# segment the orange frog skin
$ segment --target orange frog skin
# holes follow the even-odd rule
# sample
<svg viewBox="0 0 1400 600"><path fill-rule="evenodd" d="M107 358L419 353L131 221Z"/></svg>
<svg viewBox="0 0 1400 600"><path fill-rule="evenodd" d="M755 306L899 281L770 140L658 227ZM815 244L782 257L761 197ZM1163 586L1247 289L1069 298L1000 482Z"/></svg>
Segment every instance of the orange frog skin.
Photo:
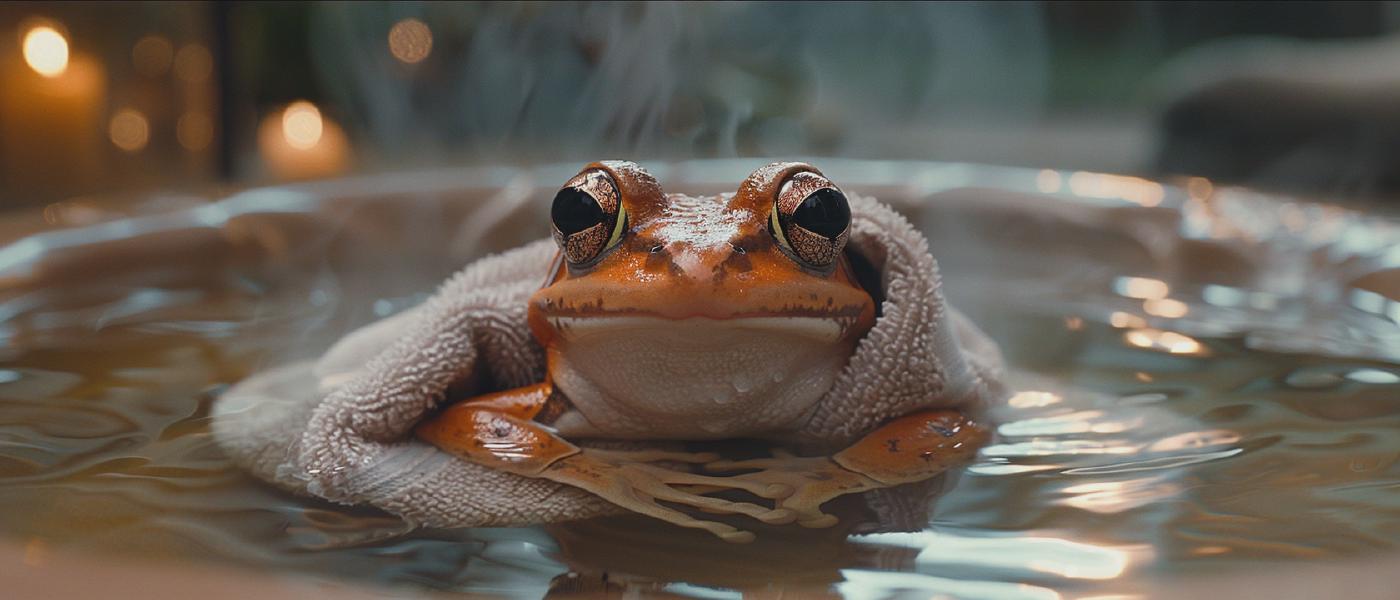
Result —
<svg viewBox="0 0 1400 600"><path fill-rule="evenodd" d="M529 299L528 326L547 354L547 380L537 385L471 398L455 404L417 428L418 437L464 459L526 476L545 478L585 489L621 506L683 526L704 528L731 542L752 539L752 534L718 522L699 519L658 503L663 501L718 513L744 514L766 522L822 527L836 523L819 505L837 496L926 479L970 458L989 436L986 430L955 410L933 410L898 416L832 457L780 457L728 463L709 453L604 451L577 447L569 439L689 440L774 437L797 426L828 389L876 318L877 307L845 251L851 223L850 206L840 189L809 164L777 163L754 172L734 193L704 198L665 193L652 177L632 162L602 162L590 164L557 193L551 211L553 236L560 248L545 285ZM704 496L706 492L736 488L774 501L774 508ZM711 470L754 470L739 476L706 475L659 466L658 461L704 464Z"/></svg>

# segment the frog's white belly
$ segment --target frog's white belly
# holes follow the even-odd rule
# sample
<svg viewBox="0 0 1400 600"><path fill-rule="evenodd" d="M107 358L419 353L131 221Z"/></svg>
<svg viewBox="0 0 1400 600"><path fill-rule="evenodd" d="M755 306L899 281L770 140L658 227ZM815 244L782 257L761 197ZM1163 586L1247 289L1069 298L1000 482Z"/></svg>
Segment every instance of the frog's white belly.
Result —
<svg viewBox="0 0 1400 600"><path fill-rule="evenodd" d="M555 425L564 436L640 439L708 439L759 435L793 426L830 387L851 353L854 343L842 340L848 324L838 319L815 317L766 317L720 320L701 318L670 320L653 317L622 316L569 319L551 323L562 336L550 353L552 382L578 409L561 417Z"/></svg>

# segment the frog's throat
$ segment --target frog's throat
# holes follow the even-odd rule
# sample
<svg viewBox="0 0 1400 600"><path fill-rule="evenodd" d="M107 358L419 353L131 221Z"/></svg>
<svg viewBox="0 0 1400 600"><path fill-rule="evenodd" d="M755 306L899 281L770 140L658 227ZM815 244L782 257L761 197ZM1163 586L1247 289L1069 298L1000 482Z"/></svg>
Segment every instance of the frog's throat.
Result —
<svg viewBox="0 0 1400 600"><path fill-rule="evenodd" d="M700 332L705 330L729 333L770 333L814 343L835 343L848 336L858 320L858 315L798 316L756 316L721 319L694 317L683 319L669 319L653 316L622 314L613 316L558 316L546 317L550 326L563 341L580 341L594 336L627 335L677 328Z"/></svg>
<svg viewBox="0 0 1400 600"><path fill-rule="evenodd" d="M850 324L827 318L775 317L719 320L700 318L674 320L655 317L576 318L553 325L560 334L549 345L550 378L600 436L637 439L704 439L755 436L792 427L825 394L853 352Z"/></svg>

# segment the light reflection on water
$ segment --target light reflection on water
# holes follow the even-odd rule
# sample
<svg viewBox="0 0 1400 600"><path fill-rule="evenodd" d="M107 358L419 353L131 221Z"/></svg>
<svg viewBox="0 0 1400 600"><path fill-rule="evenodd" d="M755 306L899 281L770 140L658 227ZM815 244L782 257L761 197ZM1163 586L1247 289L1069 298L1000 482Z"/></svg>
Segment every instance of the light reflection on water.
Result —
<svg viewBox="0 0 1400 600"><path fill-rule="evenodd" d="M1266 248L1241 246L1258 268L1283 272L1280 280L1245 271L1206 282L1180 278L1181 269L1113 262L1120 257L1088 253L1103 266L1077 258L1078 271L1017 272L959 259L930 226L953 295L1000 340L1016 368L1011 383L1019 392L994 411L999 436L940 501L928 530L849 537L830 532L772 531L749 547L734 547L634 518L546 528L425 531L374 510L341 507L277 492L238 472L212 444L207 409L222 387L289 354L313 352L354 322L388 314L414 303L437 276L428 268L408 282L357 281L329 259L308 261L278 275L232 268L197 280L164 275L124 284L117 278L64 290L43 288L0 297L6 346L0 377L0 532L25 544L224 563L394 585L540 597L571 570L580 583L606 568L613 583L641 594L736 598L739 589L783 588L796 595L837 593L852 598L920 597L1035 598L1134 597L1157 578L1248 567L1265 561L1365 556L1400 544L1400 355L1389 297L1304 273ZM1114 189L1158 210L1183 210L1182 236L1259 242L1271 236L1264 223L1219 217L1242 206L1206 202L1223 191L1193 181L1191 195L1113 178ZM1397 266L1373 231L1336 259L1340 265ZM1277 222L1307 248L1327 246L1294 215ZM266 234L280 256L296 256L285 236ZM1028 230L1011 228L1003 251L1016 258L1015 238ZM1047 185L1051 178L1030 171L1025 185ZM237 219L225 206L198 213ZM1058 257L1027 240L1047 265ZM1358 307L1355 291L1381 298ZM1311 218L1325 213L1295 205L1294 212ZM380 235L371 222L347 226ZM393 273L396 259L375 263ZM973 278L977 271L1014 275Z"/></svg>

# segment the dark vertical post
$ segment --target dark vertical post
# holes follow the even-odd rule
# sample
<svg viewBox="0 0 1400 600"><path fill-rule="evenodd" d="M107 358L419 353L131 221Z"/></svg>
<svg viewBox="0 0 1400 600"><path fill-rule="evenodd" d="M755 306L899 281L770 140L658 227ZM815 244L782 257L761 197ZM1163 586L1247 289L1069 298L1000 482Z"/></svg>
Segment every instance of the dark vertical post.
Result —
<svg viewBox="0 0 1400 600"><path fill-rule="evenodd" d="M219 1L211 3L211 16L213 35L213 51L216 67L217 87L216 94L218 105L217 109L218 119L216 169L219 178L226 181L234 177L235 144L236 120L232 96L235 72L233 61L231 21L233 1Z"/></svg>

